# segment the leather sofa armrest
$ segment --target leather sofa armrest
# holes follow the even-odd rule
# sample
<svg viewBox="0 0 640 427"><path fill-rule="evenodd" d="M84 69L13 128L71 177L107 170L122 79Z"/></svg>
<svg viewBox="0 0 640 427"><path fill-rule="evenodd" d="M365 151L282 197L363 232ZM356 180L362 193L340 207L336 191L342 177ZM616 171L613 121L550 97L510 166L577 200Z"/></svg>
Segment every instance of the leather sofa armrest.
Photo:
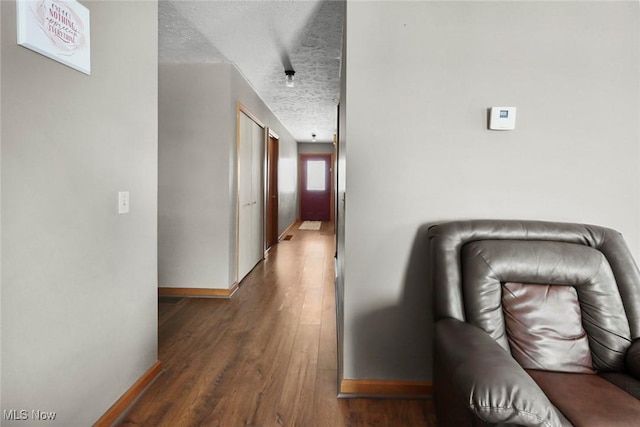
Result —
<svg viewBox="0 0 640 427"><path fill-rule="evenodd" d="M625 362L626 368L631 375L636 379L640 380L640 339L636 339L627 351L625 358Z"/></svg>
<svg viewBox="0 0 640 427"><path fill-rule="evenodd" d="M519 364L503 348L481 329L455 319L443 319L436 322L435 329L435 348L441 361L440 368L445 371L437 375L452 384L474 415L487 423L509 423L533 426L558 426L566 424L566 420L555 408L543 392Z"/></svg>

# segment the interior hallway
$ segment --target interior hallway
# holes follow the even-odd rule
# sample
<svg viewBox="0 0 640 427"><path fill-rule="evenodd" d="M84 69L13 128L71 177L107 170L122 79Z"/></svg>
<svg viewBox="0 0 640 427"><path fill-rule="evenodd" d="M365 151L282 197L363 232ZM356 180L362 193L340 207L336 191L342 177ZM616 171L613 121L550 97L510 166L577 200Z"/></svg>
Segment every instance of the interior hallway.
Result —
<svg viewBox="0 0 640 427"><path fill-rule="evenodd" d="M436 426L431 400L337 399L337 384L334 279L334 258L335 246L333 224L324 222L320 231L291 230L291 240L282 240L269 251L267 257L245 279L232 299L162 299L159 305L159 357L164 372L135 405L124 420L121 426L300 426L304 427L323 426Z"/></svg>

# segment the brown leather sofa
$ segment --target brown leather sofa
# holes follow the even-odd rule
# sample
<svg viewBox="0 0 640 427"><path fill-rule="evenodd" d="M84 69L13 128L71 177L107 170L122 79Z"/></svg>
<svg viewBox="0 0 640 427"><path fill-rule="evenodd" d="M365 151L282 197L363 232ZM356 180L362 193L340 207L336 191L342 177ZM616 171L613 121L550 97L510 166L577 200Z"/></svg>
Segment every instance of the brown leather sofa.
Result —
<svg viewBox="0 0 640 427"><path fill-rule="evenodd" d="M476 220L451 222L431 227L428 234L430 247L430 269L435 301L434 396L439 425L445 427L496 425L505 426L640 426L640 273L621 235L614 230L590 225L529 221Z"/></svg>

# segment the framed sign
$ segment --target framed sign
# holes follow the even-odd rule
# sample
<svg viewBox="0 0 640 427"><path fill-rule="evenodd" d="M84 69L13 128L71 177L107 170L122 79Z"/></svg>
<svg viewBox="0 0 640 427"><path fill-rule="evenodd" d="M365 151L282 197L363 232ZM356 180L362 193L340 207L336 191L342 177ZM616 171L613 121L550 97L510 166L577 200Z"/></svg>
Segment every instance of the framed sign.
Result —
<svg viewBox="0 0 640 427"><path fill-rule="evenodd" d="M91 74L90 48L90 11L75 0L17 0L17 38L18 44L82 72L86 74Z"/></svg>

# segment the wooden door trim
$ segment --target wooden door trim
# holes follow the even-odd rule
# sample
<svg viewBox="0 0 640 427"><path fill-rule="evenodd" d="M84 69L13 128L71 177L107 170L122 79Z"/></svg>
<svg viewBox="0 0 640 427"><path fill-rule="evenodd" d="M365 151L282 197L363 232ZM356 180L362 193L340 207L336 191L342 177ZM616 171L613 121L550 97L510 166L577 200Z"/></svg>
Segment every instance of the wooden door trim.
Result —
<svg viewBox="0 0 640 427"><path fill-rule="evenodd" d="M246 107L241 103L239 101L237 104L238 113L241 112L245 114L246 115L259 126L265 130L266 126L264 122L263 122L254 114Z"/></svg>
<svg viewBox="0 0 640 427"><path fill-rule="evenodd" d="M335 166L334 155L333 153L303 153L299 155L298 182L298 194L299 198L298 211L298 218L302 218L302 195L304 182L303 181L303 163L307 158L314 157L320 157L329 158L330 164L329 172L330 188L329 187L330 195L330 221L334 221L335 200L334 193L334 170Z"/></svg>
<svg viewBox="0 0 640 427"><path fill-rule="evenodd" d="M269 243L276 244L279 240L278 230L279 216L279 199L278 176L279 172L278 167L279 159L280 139L278 135L269 128L267 128L267 136L265 150L265 163L264 186L265 209L264 214L264 247L265 251L269 249ZM275 210L270 196L272 180L272 173L275 173L274 179L275 195ZM275 168L271 161L271 148L275 149ZM271 235L269 235L269 219L271 219L271 225L272 229ZM271 140L275 141L272 147Z"/></svg>
<svg viewBox="0 0 640 427"><path fill-rule="evenodd" d="M272 137L278 140L280 140L280 138L278 134L271 128L267 128L268 130L268 136Z"/></svg>

